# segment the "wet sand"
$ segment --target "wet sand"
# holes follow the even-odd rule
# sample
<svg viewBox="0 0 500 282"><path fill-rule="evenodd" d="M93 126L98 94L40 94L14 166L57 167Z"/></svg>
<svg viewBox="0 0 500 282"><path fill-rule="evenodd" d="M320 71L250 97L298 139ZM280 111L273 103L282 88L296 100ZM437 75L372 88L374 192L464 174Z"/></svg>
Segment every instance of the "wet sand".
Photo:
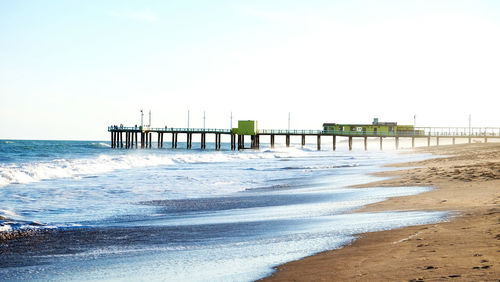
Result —
<svg viewBox="0 0 500 282"><path fill-rule="evenodd" d="M395 165L404 169L396 171L379 173L375 175L394 177L388 180L371 183L361 187L388 186L433 186L435 190L413 196L393 198L386 201L370 205L355 212L362 212L424 210L442 210L451 211L454 216L447 222L378 232L359 234L359 239L342 249L329 251L279 266L276 273L263 281L449 281L500 281L500 143L488 143L486 144L469 144L423 148L419 148L414 151L420 153L428 152L446 157Z"/></svg>

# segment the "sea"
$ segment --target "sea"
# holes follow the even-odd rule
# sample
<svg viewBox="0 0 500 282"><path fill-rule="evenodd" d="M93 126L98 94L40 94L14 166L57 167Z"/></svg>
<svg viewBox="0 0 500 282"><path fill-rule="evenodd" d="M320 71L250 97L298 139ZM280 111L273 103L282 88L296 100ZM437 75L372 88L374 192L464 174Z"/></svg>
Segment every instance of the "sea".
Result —
<svg viewBox="0 0 500 282"><path fill-rule="evenodd" d="M259 150L231 151L229 143L223 143L220 151L213 150L207 142L207 150L194 149L200 146L193 142L193 149L170 149L168 143L161 149L112 149L107 141L46 141L0 140L0 231L5 234L35 230L34 235L0 243L0 276L2 280L30 280L205 281L252 281L272 274L275 266L331 249L340 248L356 239L356 234L445 221L450 214L442 211L415 211L353 212L361 207L393 197L412 195L429 191L433 187L387 187L353 188L349 186L381 180L369 173L394 169L382 166L387 164L426 159L432 156L424 154L401 154L394 151L364 150L325 149L317 151L314 143L304 147L294 143L290 148L279 144L273 149L264 146Z"/></svg>

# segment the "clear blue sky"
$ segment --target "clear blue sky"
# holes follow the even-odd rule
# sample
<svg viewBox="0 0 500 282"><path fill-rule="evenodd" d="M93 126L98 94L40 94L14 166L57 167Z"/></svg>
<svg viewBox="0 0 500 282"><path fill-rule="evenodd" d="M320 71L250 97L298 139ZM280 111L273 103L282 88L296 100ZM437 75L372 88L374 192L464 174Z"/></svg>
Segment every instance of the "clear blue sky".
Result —
<svg viewBox="0 0 500 282"><path fill-rule="evenodd" d="M186 127L189 109L192 127L202 127L205 109L207 127L229 128L231 111L235 119L258 119L260 128L286 128L290 111L292 129L317 129L324 122L370 122L373 117L413 125L413 115L417 114L417 126L468 126L468 115L472 114L473 126L499 126L500 66L500 1L417 0L413 1L147 1L0 1L0 138L43 139L108 139L106 125L123 123L129 125L140 123L140 109L153 111L153 126Z"/></svg>

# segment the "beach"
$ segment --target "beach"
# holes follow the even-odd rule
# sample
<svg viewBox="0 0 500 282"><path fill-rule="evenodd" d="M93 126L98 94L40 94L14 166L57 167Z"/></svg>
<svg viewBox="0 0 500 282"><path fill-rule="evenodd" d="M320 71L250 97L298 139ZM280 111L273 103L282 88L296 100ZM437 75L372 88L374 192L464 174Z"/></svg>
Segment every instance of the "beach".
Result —
<svg viewBox="0 0 500 282"><path fill-rule="evenodd" d="M274 274L263 281L441 281L453 279L453 281L499 281L500 272L500 143L475 143L421 148L414 149L415 153L431 153L439 157L421 161L397 164L400 170L378 173L374 175L392 178L355 187L432 186L434 190L416 195L392 198L386 201L368 205L354 212L406 211L421 210L453 212L448 222L408 227L386 231L357 234L358 239L343 248L324 252L279 266Z"/></svg>
<svg viewBox="0 0 500 282"><path fill-rule="evenodd" d="M0 156L4 161L0 166L0 271L1 280L141 280L162 281L167 277L173 281L254 281L272 274L275 266L347 245L356 238L356 234L441 222L448 217L449 211L420 211L352 213L357 209L393 197L408 196L430 191L430 187L394 187L348 188L377 180L371 173L389 170L383 165L427 159L430 154L399 154L393 151L339 149L318 151L315 146L266 148L259 150L230 151L230 143L222 143L222 151L191 149L110 150L109 143L88 141L52 141L0 140ZM199 142L192 147L201 148Z"/></svg>

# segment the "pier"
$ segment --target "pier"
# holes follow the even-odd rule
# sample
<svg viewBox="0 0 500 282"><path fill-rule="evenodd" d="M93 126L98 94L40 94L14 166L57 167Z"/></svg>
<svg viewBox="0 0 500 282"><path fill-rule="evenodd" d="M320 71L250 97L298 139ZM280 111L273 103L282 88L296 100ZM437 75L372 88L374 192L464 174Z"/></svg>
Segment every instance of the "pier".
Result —
<svg viewBox="0 0 500 282"><path fill-rule="evenodd" d="M193 138L198 136L200 143L200 149L206 149L207 140L213 140L215 150L221 150L222 135L230 135L231 150L259 149L262 140L268 140L271 148L275 148L275 136L285 136L285 146L290 147L291 139L300 137L302 148L306 143L306 137L315 138L317 150L321 150L321 141L330 137L333 145L331 149L337 150L338 137L346 137L349 151L353 149L353 139L363 139L364 150L368 150L368 138L378 138L380 150L383 150L383 141L388 138L393 139L397 151L401 139L411 139L412 148L414 148L416 139L426 139L427 146L431 146L431 140L435 140L435 145L439 146L441 141L445 139L451 140L453 145L459 139L467 139L468 143L478 139L482 142L488 142L488 139L500 139L500 128L488 127L416 127L409 131L395 132L339 130L283 130L263 129L249 128L244 125L231 129L189 128L160 128L138 127L108 126L108 131L111 135L111 148L119 148L130 149L135 148L148 149L152 148L152 141L155 136L157 148L163 148L166 135L171 136L171 149L178 149L178 134L186 135L186 149L192 149ZM250 147L245 147L245 138L250 138Z"/></svg>

